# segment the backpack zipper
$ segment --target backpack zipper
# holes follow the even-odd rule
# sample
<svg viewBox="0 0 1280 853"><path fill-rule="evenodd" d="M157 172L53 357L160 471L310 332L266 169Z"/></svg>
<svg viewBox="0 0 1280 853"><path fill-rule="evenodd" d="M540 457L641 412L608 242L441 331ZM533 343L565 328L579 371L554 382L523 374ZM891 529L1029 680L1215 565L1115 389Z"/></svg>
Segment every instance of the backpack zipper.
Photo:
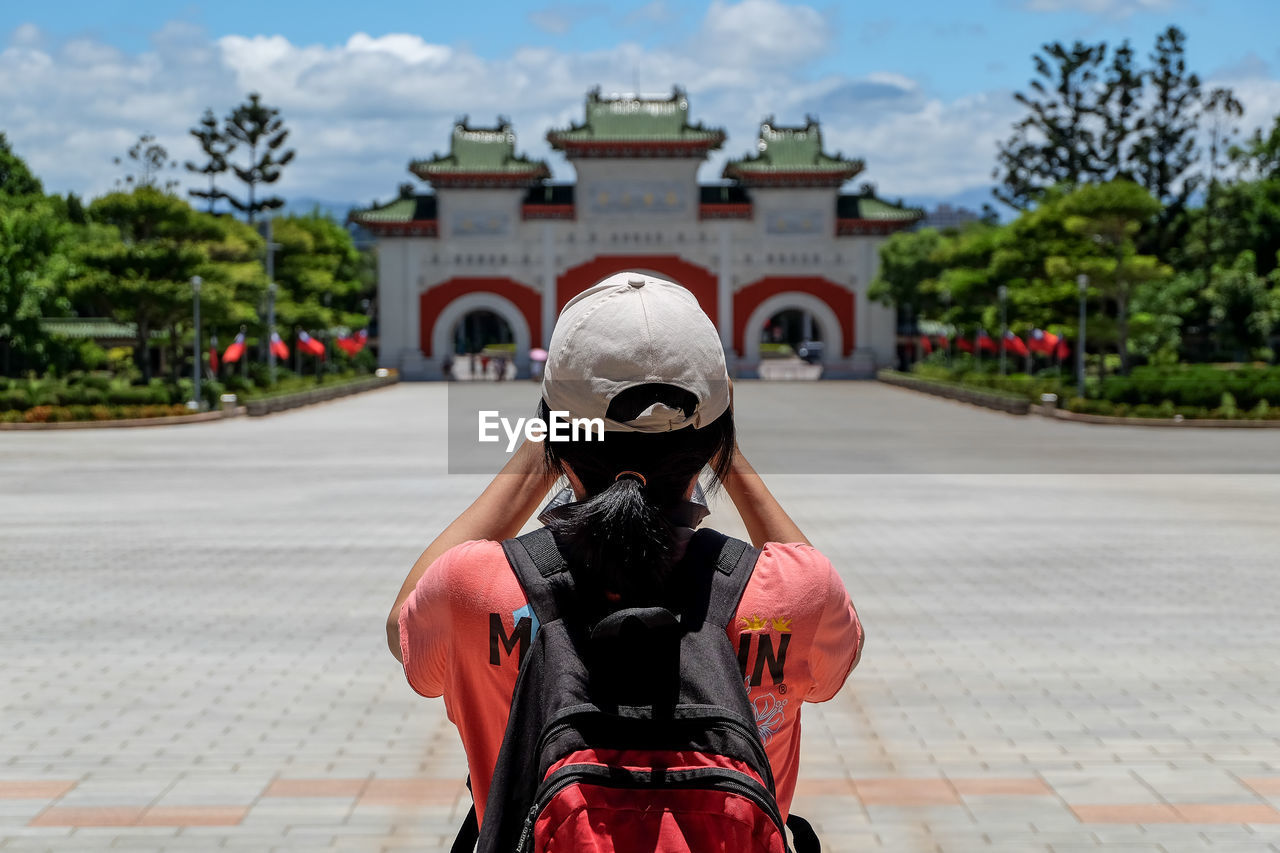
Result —
<svg viewBox="0 0 1280 853"><path fill-rule="evenodd" d="M776 786L768 756L757 729L743 722L735 716L723 715L706 719L707 728L717 727L733 729L742 735L754 753L764 773L765 784L768 790L776 792ZM580 715L601 714L606 712L593 708L589 710L581 710L565 715L545 728L536 745L533 755L542 755L547 744L567 730L573 729L572 718ZM694 721L698 717L681 718L681 721Z"/></svg>
<svg viewBox="0 0 1280 853"><path fill-rule="evenodd" d="M576 764L562 767L543 781L526 818L514 853L526 853L539 814L558 793L573 784L583 781L591 782L605 787L631 789L656 789L650 771L619 772L615 769L593 764ZM692 788L722 791L740 796L750 801L762 810L776 826L786 846L786 836L783 822L775 801L763 785L743 773L718 767L704 767L670 771L676 778L667 778L660 789Z"/></svg>

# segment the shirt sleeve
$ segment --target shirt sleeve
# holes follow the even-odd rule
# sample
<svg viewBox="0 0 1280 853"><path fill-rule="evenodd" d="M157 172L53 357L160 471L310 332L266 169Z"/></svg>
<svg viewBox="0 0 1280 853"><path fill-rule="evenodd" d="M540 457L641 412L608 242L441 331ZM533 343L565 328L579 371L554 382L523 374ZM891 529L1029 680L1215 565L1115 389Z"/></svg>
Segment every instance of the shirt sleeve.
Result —
<svg viewBox="0 0 1280 853"><path fill-rule="evenodd" d="M827 701L836 695L861 656L864 639L864 631L842 580L828 559L814 549L811 554L825 567L827 577L825 600L810 652L809 661L813 683L805 700L811 702Z"/></svg>
<svg viewBox="0 0 1280 853"><path fill-rule="evenodd" d="M469 543L464 543L446 551L432 562L402 606L399 615L400 643L405 674L410 685L418 694L434 699L443 695L452 634L452 617L449 594L449 579L458 560L462 558Z"/></svg>

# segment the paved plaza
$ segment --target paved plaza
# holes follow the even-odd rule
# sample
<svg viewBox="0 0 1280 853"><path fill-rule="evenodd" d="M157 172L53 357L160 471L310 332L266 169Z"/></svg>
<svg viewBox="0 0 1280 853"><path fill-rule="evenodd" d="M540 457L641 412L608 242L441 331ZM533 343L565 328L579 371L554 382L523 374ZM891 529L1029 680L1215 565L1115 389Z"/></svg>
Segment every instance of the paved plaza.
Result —
<svg viewBox="0 0 1280 853"><path fill-rule="evenodd" d="M1280 851L1280 430L1105 427L1008 416L873 383L742 383L735 389L742 446L808 535L839 567L868 632L863 661L834 701L804 709L803 762L794 811L812 818L827 851ZM178 427L0 433L0 851L446 850L467 807L464 756L441 702L414 695L385 645L384 617L407 570L427 543L480 491L486 476L447 473L461 451L446 454L446 385L408 384L286 414ZM484 390L532 413L535 385L511 381ZM712 526L742 535L733 507L717 501Z"/></svg>

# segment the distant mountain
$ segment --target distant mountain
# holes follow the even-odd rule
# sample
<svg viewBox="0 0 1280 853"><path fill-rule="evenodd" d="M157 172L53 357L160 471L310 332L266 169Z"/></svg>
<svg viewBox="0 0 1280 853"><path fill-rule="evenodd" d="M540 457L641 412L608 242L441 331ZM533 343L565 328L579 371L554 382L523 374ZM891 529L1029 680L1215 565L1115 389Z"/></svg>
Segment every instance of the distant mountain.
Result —
<svg viewBox="0 0 1280 853"><path fill-rule="evenodd" d="M942 203L954 208L965 208L981 215L983 204L990 204L997 212L1002 222L1015 218L1012 210L1005 205L996 201L992 193L992 185L974 187L949 195L914 195L903 197L906 205L924 208L927 212L935 210Z"/></svg>
<svg viewBox="0 0 1280 853"><path fill-rule="evenodd" d="M345 223L348 214L351 209L368 205L359 203L327 200L308 197L288 199L284 207L274 213L277 215L309 215L316 211L340 223Z"/></svg>

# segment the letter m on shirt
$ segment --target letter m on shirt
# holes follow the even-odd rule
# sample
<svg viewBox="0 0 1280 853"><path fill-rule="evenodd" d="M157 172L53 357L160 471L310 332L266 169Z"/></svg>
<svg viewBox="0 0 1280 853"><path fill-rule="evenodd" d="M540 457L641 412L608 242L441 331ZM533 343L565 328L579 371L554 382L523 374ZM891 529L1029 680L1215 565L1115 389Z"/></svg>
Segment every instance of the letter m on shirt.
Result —
<svg viewBox="0 0 1280 853"><path fill-rule="evenodd" d="M505 657L500 653L500 647L508 659L518 646L518 663L523 661L531 642L532 622L528 616L522 617L516 622L510 636L506 633L501 615L497 613L489 613L489 637L490 665L501 666Z"/></svg>

